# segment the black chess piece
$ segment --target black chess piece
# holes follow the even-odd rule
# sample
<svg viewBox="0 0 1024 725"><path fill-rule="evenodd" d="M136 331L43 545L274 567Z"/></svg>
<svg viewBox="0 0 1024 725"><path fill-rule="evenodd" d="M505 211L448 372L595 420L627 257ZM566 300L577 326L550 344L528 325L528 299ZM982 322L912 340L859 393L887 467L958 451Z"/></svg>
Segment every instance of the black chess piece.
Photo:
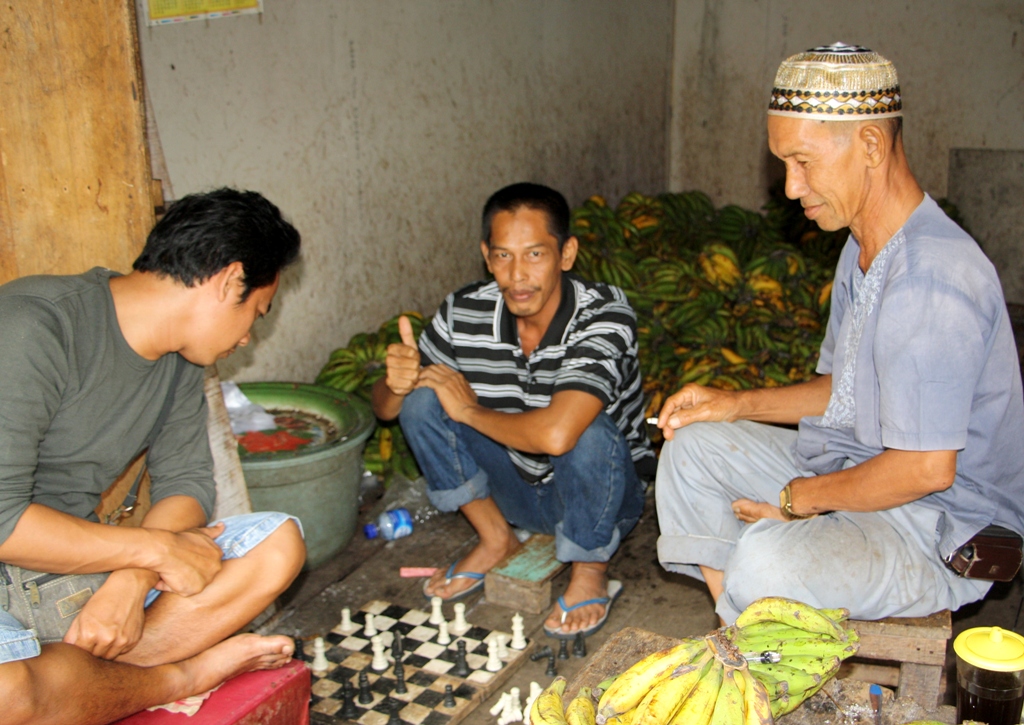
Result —
<svg viewBox="0 0 1024 725"><path fill-rule="evenodd" d="M568 644L568 639L561 639L560 642L558 655L558 659L565 660L569 659Z"/></svg>
<svg viewBox="0 0 1024 725"><path fill-rule="evenodd" d="M584 636L582 632L578 632L575 637L573 647L573 656L580 658L587 656L587 650Z"/></svg>
<svg viewBox="0 0 1024 725"><path fill-rule="evenodd" d="M396 662L401 660L404 653L404 639L402 633L396 630L394 633L394 638L392 646L392 655Z"/></svg>
<svg viewBox="0 0 1024 725"><path fill-rule="evenodd" d="M392 705L386 725L403 725L403 722L399 715L399 711L402 705L399 701Z"/></svg>
<svg viewBox="0 0 1024 725"><path fill-rule="evenodd" d="M545 645L544 647L536 651L530 655L530 660L535 662L547 657L553 653L549 645Z"/></svg>
<svg viewBox="0 0 1024 725"><path fill-rule="evenodd" d="M342 690L343 700L343 704L339 714L342 719L355 720L359 717L359 712L355 705L354 698L354 689L350 681L346 680L343 684Z"/></svg>
<svg viewBox="0 0 1024 725"><path fill-rule="evenodd" d="M457 641L457 651L455 665L452 672L455 676L463 678L469 676L471 672L466 659L466 641L461 639Z"/></svg>
<svg viewBox="0 0 1024 725"><path fill-rule="evenodd" d="M365 705L371 703L373 699L372 693L371 693L368 673L364 672L359 672L358 684L359 682L359 689L358 702Z"/></svg>
<svg viewBox="0 0 1024 725"><path fill-rule="evenodd" d="M404 666L400 661L396 661L394 668L394 675L396 680L396 684L394 690L395 694L406 694L408 690L405 683Z"/></svg>
<svg viewBox="0 0 1024 725"><path fill-rule="evenodd" d="M456 703L453 692L453 688L451 684L445 684L443 706L447 708L452 708L456 706Z"/></svg>
<svg viewBox="0 0 1024 725"><path fill-rule="evenodd" d="M554 654L548 655L548 662L547 667L545 671L545 675L548 676L553 677L557 675L557 670L555 664L556 658Z"/></svg>

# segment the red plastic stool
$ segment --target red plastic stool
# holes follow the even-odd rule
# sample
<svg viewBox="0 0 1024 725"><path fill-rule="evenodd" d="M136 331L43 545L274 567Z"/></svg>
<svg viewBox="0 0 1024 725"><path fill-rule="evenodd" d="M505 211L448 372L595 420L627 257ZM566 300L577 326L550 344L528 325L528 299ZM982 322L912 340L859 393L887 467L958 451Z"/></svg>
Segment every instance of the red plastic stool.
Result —
<svg viewBox="0 0 1024 725"><path fill-rule="evenodd" d="M294 660L280 669L249 672L226 682L205 701L197 713L192 717L164 710L144 711L118 721L116 725L308 725L311 690L310 672L303 661Z"/></svg>

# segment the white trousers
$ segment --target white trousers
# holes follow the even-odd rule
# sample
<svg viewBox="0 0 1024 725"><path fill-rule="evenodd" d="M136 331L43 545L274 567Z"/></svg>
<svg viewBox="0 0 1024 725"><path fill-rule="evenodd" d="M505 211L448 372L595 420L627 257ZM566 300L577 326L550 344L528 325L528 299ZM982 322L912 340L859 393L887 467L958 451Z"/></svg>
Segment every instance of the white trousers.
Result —
<svg viewBox="0 0 1024 725"><path fill-rule="evenodd" d="M662 449L655 487L660 532L658 558L665 569L702 579L698 565L724 571L724 590L715 611L729 624L753 601L763 596L785 596L818 607L848 607L855 619L877 619L889 616L925 616L946 608L953 610L985 596L992 582L960 578L943 564L936 548L936 526L941 514L914 502L883 512L862 513L838 512L790 523L768 518L746 525L734 517L730 504L739 497L778 505L780 490L795 477L814 475L797 468L790 452L797 431L745 421L734 423L695 423L680 429Z"/></svg>

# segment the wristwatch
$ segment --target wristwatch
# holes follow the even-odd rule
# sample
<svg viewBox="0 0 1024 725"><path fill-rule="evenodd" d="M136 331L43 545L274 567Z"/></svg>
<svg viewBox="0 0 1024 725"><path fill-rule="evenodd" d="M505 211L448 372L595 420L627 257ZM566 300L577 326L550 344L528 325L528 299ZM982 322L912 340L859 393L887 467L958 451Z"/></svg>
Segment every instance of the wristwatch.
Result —
<svg viewBox="0 0 1024 725"><path fill-rule="evenodd" d="M780 493L780 508L784 517L789 521L813 518L816 514L797 514L792 510L791 491L791 484L788 483Z"/></svg>

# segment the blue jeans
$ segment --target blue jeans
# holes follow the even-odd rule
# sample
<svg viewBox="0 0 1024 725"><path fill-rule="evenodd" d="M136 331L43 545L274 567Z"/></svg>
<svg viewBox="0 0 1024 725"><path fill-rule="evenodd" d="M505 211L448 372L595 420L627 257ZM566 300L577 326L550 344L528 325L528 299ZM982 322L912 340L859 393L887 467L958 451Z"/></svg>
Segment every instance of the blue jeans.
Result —
<svg viewBox="0 0 1024 725"><path fill-rule="evenodd" d="M223 560L243 557L288 520L293 520L302 529L300 521L295 517L275 512L256 512L228 517L212 524L222 522L226 525L224 532L214 540L223 549ZM37 633L24 625L9 612L0 609L0 664L40 656L41 646ZM147 595L145 602L147 608L162 592L153 588Z"/></svg>
<svg viewBox="0 0 1024 725"><path fill-rule="evenodd" d="M554 534L556 541L556 557L565 562L607 562L637 521L644 506L644 487L637 475L628 444L610 416L602 412L581 435L572 451L550 458L555 473L546 482L532 485L523 480L504 447L473 429L449 418L431 389L417 389L405 398L400 415L401 428L426 478L430 500L440 511L453 511L474 500L491 496L509 523L535 533Z"/></svg>

